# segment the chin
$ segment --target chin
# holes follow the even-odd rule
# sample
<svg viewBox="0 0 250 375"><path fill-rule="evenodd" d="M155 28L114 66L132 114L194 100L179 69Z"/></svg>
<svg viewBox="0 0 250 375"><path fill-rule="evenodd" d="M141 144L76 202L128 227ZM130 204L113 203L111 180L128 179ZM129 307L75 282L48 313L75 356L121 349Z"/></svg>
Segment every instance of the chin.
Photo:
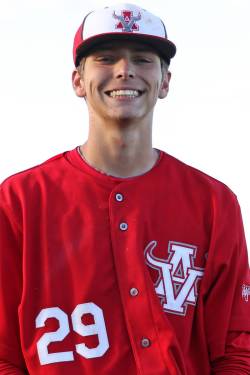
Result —
<svg viewBox="0 0 250 375"><path fill-rule="evenodd" d="M134 120L135 121L137 121L143 117L142 114L138 113L138 111L135 113L132 112L134 111L128 111L124 112L124 111L119 113L119 111L115 112L114 114L114 111L110 117L111 118L114 120L122 122L130 122Z"/></svg>

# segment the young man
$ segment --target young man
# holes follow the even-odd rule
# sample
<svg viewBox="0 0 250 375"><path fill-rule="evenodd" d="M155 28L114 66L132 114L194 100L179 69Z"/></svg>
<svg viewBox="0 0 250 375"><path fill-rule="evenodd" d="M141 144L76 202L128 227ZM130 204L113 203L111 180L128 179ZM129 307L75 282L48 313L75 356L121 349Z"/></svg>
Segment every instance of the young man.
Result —
<svg viewBox="0 0 250 375"><path fill-rule="evenodd" d="M89 134L86 143L72 151L61 154L38 166L9 178L1 185L0 312L0 374L61 375L65 374L144 375L171 375L250 374L249 272L246 247L239 205L235 196L224 184L152 147L152 130L153 112L157 100L167 96L171 76L167 66L176 51L174 44L169 41L162 20L146 11L132 4L122 4L89 13L77 32L74 43L74 60L76 67L71 78L76 95L85 99L89 114Z"/></svg>

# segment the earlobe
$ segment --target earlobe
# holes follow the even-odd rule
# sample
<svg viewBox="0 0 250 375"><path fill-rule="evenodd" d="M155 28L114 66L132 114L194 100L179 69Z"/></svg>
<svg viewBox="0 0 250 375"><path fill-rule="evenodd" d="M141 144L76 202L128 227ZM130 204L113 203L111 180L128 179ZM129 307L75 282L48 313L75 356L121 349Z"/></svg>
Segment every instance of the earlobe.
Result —
<svg viewBox="0 0 250 375"><path fill-rule="evenodd" d="M78 70L76 69L75 69L72 74L72 85L75 92L78 97L85 97L86 95L85 89L84 85L83 80Z"/></svg>

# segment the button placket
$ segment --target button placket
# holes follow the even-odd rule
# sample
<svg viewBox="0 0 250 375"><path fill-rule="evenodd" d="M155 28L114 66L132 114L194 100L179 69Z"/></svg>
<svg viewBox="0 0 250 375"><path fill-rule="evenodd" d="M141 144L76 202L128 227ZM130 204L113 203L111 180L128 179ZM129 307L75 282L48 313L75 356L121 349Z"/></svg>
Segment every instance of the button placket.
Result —
<svg viewBox="0 0 250 375"><path fill-rule="evenodd" d="M138 289L134 287L130 289L130 295L133 297L137 296L139 293Z"/></svg>
<svg viewBox="0 0 250 375"><path fill-rule="evenodd" d="M116 193L115 196L115 200L118 202L123 202L124 198L123 194L119 193ZM126 231L128 228L128 224L125 222L121 222L119 225L120 230L122 231Z"/></svg>
<svg viewBox="0 0 250 375"><path fill-rule="evenodd" d="M149 347L151 343L149 339L147 338L142 338L141 341L141 346L144 348L148 348Z"/></svg>
<svg viewBox="0 0 250 375"><path fill-rule="evenodd" d="M119 190L114 192L112 200L110 201L112 209L112 222L116 225L111 228L113 233L112 240L114 247L114 258L117 269L118 281L122 298L124 302L123 306L125 315L129 325L129 335L132 348L137 352L138 358L142 366L149 356L153 359L158 351L158 347L152 344L155 340L155 331L154 324L149 307L149 302L147 294L142 292L145 290L145 278L143 274L143 267L139 267L140 269L139 274L132 268L125 269L125 264L129 265L131 261L136 262L136 258L141 261L141 254L136 251L136 235L134 231L134 222L131 218L133 214L134 207L132 203L132 211L129 193L125 195ZM140 317L145 313L144 320ZM132 283L137 280L136 285Z"/></svg>
<svg viewBox="0 0 250 375"><path fill-rule="evenodd" d="M126 231L128 228L128 224L125 222L121 222L123 223L120 223L119 227L121 231Z"/></svg>
<svg viewBox="0 0 250 375"><path fill-rule="evenodd" d="M122 202L124 199L123 195L121 193L117 193L115 196L116 201L118 202Z"/></svg>

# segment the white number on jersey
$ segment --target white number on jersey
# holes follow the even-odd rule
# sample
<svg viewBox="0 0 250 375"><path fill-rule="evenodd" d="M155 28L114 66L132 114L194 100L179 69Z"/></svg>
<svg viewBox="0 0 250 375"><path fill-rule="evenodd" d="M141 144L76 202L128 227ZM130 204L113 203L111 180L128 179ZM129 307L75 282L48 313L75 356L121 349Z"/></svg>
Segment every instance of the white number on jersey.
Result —
<svg viewBox="0 0 250 375"><path fill-rule="evenodd" d="M76 306L71 316L72 320L73 328L75 332L82 336L98 335L99 345L95 348L88 348L84 343L76 345L76 352L85 358L92 358L99 357L103 356L109 347L109 344L103 314L102 309L93 303L84 303ZM83 315L89 313L94 316L95 322L94 324L87 325L83 324L81 319Z"/></svg>
<svg viewBox="0 0 250 375"><path fill-rule="evenodd" d="M48 345L53 342L59 342L63 340L68 334L70 332L68 318L65 312L63 312L58 306L53 308L47 308L42 310L39 314L36 319L36 328L40 328L45 326L45 323L48 318L53 318L57 319L59 323L59 327L57 331L43 334L37 343L37 348L40 361L42 365L50 363L70 361L74 360L73 352L72 351L53 353L48 353Z"/></svg>
<svg viewBox="0 0 250 375"><path fill-rule="evenodd" d="M102 309L95 304L93 302L77 305L71 316L73 328L75 332L84 337L94 335L98 335L99 344L94 348L88 348L84 343L76 345L76 352L85 358L94 358L103 356L109 347L109 343L105 323ZM69 351L52 353L48 353L48 347L51 342L61 342L70 332L68 317L61 309L57 307L52 308L45 308L39 313L36 319L36 328L44 327L47 319L54 318L58 320L59 324L58 330L54 332L44 333L38 341L37 344L37 349L39 358L41 365L59 362L74 361L74 356L73 351ZM94 319L94 324L87 325L82 322L82 317L86 314L91 314Z"/></svg>

